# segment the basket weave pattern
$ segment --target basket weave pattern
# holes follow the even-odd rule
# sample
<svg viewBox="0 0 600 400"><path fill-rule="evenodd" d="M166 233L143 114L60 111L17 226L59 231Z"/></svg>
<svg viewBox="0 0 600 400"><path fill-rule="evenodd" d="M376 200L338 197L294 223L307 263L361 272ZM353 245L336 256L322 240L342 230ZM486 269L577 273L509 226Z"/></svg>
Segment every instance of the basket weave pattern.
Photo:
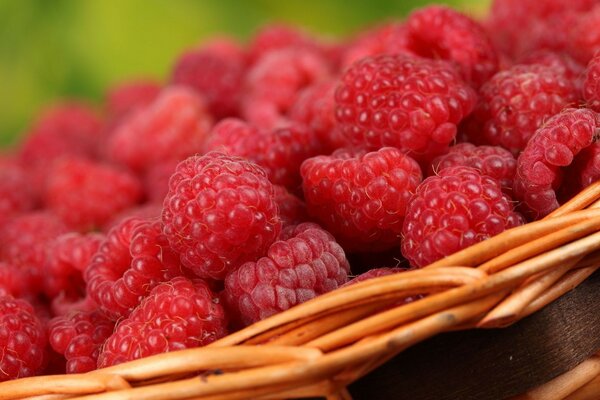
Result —
<svg viewBox="0 0 600 400"><path fill-rule="evenodd" d="M600 267L600 182L592 185L543 220L512 229L418 270L377 278L336 290L245 328L205 347L162 354L83 374L25 378L0 384L0 400L32 397L38 399L211 399L276 399L324 396L330 399L350 399L346 386L368 373L410 346L435 335L450 330L507 326L535 312L578 285ZM568 373L518 398L523 399L591 399L600 392L600 353ZM402 299L419 294L428 296L408 304L402 304Z"/></svg>

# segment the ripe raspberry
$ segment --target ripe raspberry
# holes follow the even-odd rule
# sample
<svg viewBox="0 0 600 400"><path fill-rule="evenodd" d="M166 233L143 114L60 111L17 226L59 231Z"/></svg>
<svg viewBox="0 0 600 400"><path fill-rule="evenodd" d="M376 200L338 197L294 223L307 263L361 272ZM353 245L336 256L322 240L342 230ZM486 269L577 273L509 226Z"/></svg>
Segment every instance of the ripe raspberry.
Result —
<svg viewBox="0 0 600 400"><path fill-rule="evenodd" d="M44 368L46 338L42 323L36 316L32 306L24 300L16 299L11 296L0 296L0 381L8 380L36 375Z"/></svg>
<svg viewBox="0 0 600 400"><path fill-rule="evenodd" d="M128 316L131 312L150 291L154 287L160 283L181 275L182 273L178 255L169 248L166 237L161 233L161 226L159 221L148 221L132 218L124 221L110 230L105 240L101 245L85 272L88 293L106 315L113 320Z"/></svg>
<svg viewBox="0 0 600 400"><path fill-rule="evenodd" d="M120 322L103 347L98 360L98 367L106 367L156 354L177 350L207 345L226 334L226 319L224 311L207 284L201 280L191 281L182 277L157 285L128 318Z"/></svg>
<svg viewBox="0 0 600 400"><path fill-rule="evenodd" d="M201 151L205 138L211 128L212 120L202 99L189 88L174 86L164 89L158 98L149 105L136 111L120 124L109 139L108 152L111 158L124 164L135 170L143 171L153 164L170 160L179 160L197 152Z"/></svg>
<svg viewBox="0 0 600 400"><path fill-rule="evenodd" d="M326 60L316 52L300 48L294 48L271 52L263 57L248 72L245 82L245 94L242 100L241 114L248 122L264 128L272 128L280 124L293 104L297 92L314 83L329 78L330 70Z"/></svg>
<svg viewBox="0 0 600 400"><path fill-rule="evenodd" d="M103 231L107 232L117 225L123 222L125 219L134 218L145 220L149 220L160 219L162 211L162 203L153 203L151 202L129 208L113 216L103 227Z"/></svg>
<svg viewBox="0 0 600 400"><path fill-rule="evenodd" d="M435 159L432 164L432 169L434 173L438 173L446 168L458 166L465 166L474 168L484 175L491 177L499 183L503 191L510 195L513 187L513 181L516 171L517 162L514 156L507 150L501 147L495 146L476 146L469 143L462 143L451 147L448 153Z"/></svg>
<svg viewBox="0 0 600 400"><path fill-rule="evenodd" d="M12 219L0 227L0 260L8 263L19 269L23 274L24 286L29 294L36 294L41 290L44 275L46 274L43 267L46 255L46 246L58 236L67 232L67 227L53 214L39 211L20 215Z"/></svg>
<svg viewBox="0 0 600 400"><path fill-rule="evenodd" d="M241 48L234 42L230 40L225 42L211 43L206 46L190 50L180 56L175 65L172 74L172 82L181 85L186 85L195 90L206 100L210 111L218 119L238 114L239 103L243 79L246 69L246 56Z"/></svg>
<svg viewBox="0 0 600 400"><path fill-rule="evenodd" d="M297 225L308 220L308 217L305 203L299 198L288 192L286 188L278 185L274 185L275 201L277 204L279 211L279 216L284 227L292 225Z"/></svg>
<svg viewBox="0 0 600 400"><path fill-rule="evenodd" d="M301 167L304 194L309 214L334 235L346 251L379 250L390 248L399 243L406 209L410 197L422 179L421 169L415 161L395 148L383 148L375 152L339 150L328 156L320 156L306 160Z"/></svg>
<svg viewBox="0 0 600 400"><path fill-rule="evenodd" d="M133 80L120 83L109 90L106 96L106 108L109 115L113 121L118 121L139 108L143 108L149 105L159 96L161 89L161 85L157 82L149 80Z"/></svg>
<svg viewBox="0 0 600 400"><path fill-rule="evenodd" d="M522 200L521 207L533 218L543 217L559 207L555 191L560 185L562 177L560 168L571 164L575 156L585 148L591 145L598 136L600 127L600 115L589 109L568 109L563 112L554 116L536 131L517 161L517 173L515 177L514 190L517 199Z"/></svg>
<svg viewBox="0 0 600 400"><path fill-rule="evenodd" d="M103 314L98 311L90 312L77 312L64 316L53 318L48 325L48 331L49 343L56 352L64 356L67 360L66 367L66 373L85 373L96 369L98 356L103 344L113 332L115 323L107 319Z"/></svg>
<svg viewBox="0 0 600 400"><path fill-rule="evenodd" d="M452 66L446 62L414 58L403 55L384 55L363 59L348 69L343 76L335 94L336 116L340 129L354 144L376 149L386 146L393 146L420 158L426 158L437 155L444 150L456 135L456 125L475 107L476 93L459 76Z"/></svg>
<svg viewBox="0 0 600 400"><path fill-rule="evenodd" d="M211 152L203 156L193 156L179 164L169 183L169 191L164 201L162 217L164 232L172 248L180 254L181 262L202 278L223 279L229 271L244 262L258 258L278 236L281 228L273 187L263 169L253 163L238 157L230 156L217 152Z"/></svg>
<svg viewBox="0 0 600 400"><path fill-rule="evenodd" d="M15 297L22 297L28 295L28 291L26 278L20 269L6 262L0 262L0 296L11 295Z"/></svg>
<svg viewBox="0 0 600 400"><path fill-rule="evenodd" d="M84 292L85 286L82 275L92 258L99 248L101 243L104 239L104 235L96 233L91 233L86 235L82 235L74 232L70 232L59 236L47 244L45 261L43 269L44 289L45 293L51 298L53 298L61 293L66 296L73 297L77 297Z"/></svg>
<svg viewBox="0 0 600 400"><path fill-rule="evenodd" d="M585 99L587 107L592 109L597 112L600 112L600 51L589 62L585 71L585 76L583 86L583 98Z"/></svg>
<svg viewBox="0 0 600 400"><path fill-rule="evenodd" d="M300 169L301 163L306 159L321 153L322 148L315 134L305 126L297 124L289 124L285 127L268 130L258 128L241 120L235 119L226 119L216 125L207 141L205 151L217 150L232 155L243 157L263 167L272 183L284 186L293 192L297 191L301 186Z"/></svg>
<svg viewBox="0 0 600 400"><path fill-rule="evenodd" d="M53 298L50 305L50 309L53 316L63 316L77 312L89 312L98 310L98 304L87 294L83 297L70 297L62 291L60 294Z"/></svg>
<svg viewBox="0 0 600 400"><path fill-rule="evenodd" d="M69 158L65 158L55 163L51 171L44 194L44 201L47 207L59 216L67 225L82 231L87 231L103 225L115 214L137 203L141 198L143 193L141 183L135 175L110 165L91 161Z"/></svg>
<svg viewBox="0 0 600 400"><path fill-rule="evenodd" d="M28 211L34 208L35 202L34 193L30 185L31 185L25 170L18 165L9 164L5 165L0 165L0 225L4 224L10 218L20 213Z"/></svg>
<svg viewBox="0 0 600 400"><path fill-rule="evenodd" d="M320 51L321 49L317 41L307 33L296 28L280 24L273 24L265 26L258 31L249 44L249 57L252 64L258 62L267 54L273 51L291 49L308 49L314 51Z"/></svg>
<svg viewBox="0 0 600 400"><path fill-rule="evenodd" d="M559 70L541 65L516 65L509 69L498 73L481 88L481 97L476 109L468 123L468 134L473 143L501 146L516 154L523 150L536 129L542 125L546 119L578 101L578 92L574 83L563 75Z"/></svg>
<svg viewBox="0 0 600 400"><path fill-rule="evenodd" d="M579 88L580 83L579 81L585 69L583 65L578 62L566 53L547 50L540 50L528 54L519 60L519 64L529 65L538 64L553 68L561 72L569 79L573 80Z"/></svg>
<svg viewBox="0 0 600 400"><path fill-rule="evenodd" d="M406 24L408 29L409 43L409 49L421 56L437 59L441 58L457 64L465 80L478 88L498 71L499 65L498 55L492 43L482 26L467 16L445 6L429 6L413 12L408 18Z"/></svg>
<svg viewBox="0 0 600 400"><path fill-rule="evenodd" d="M422 267L462 249L493 236L505 230L523 224L522 216L515 212L510 198L502 192L498 183L493 179L480 173L473 168L459 166L443 169L438 176L427 177L418 188L407 208L403 230L402 253L414 267Z"/></svg>
<svg viewBox="0 0 600 400"><path fill-rule="evenodd" d="M143 182L146 196L150 202L162 203L168 191L168 182L176 167L179 162L178 160L171 160L151 165L143 175Z"/></svg>
<svg viewBox="0 0 600 400"><path fill-rule="evenodd" d="M233 315L241 324L247 325L297 305L317 296L335 289L346 282L349 266L342 249L328 232L313 223L305 223L287 229L281 239L271 245L266 255L255 262L247 262L229 274L225 281L225 300Z"/></svg>
<svg viewBox="0 0 600 400"><path fill-rule="evenodd" d="M576 21L569 26L568 35L569 45L568 49L571 55L584 65L588 63L592 59L594 55L600 48L600 5L596 2L595 6L587 12L583 12L577 15Z"/></svg>

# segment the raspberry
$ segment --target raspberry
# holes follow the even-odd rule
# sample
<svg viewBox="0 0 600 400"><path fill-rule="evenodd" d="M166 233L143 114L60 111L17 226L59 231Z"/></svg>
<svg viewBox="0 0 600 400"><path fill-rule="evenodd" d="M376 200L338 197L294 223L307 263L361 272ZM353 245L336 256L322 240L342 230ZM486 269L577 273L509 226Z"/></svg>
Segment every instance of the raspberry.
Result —
<svg viewBox="0 0 600 400"><path fill-rule="evenodd" d="M328 232L313 223L305 223L287 229L281 239L271 245L266 255L255 262L248 262L229 274L225 281L225 301L239 323L247 325L297 305L317 296L335 289L346 282L349 266L342 249Z"/></svg>
<svg viewBox="0 0 600 400"><path fill-rule="evenodd" d="M315 51L319 51L320 47L318 43L306 33L296 28L280 24L273 24L264 27L256 34L249 45L249 55L250 59L253 64L261 60L265 55L277 50L294 49L307 49Z"/></svg>
<svg viewBox="0 0 600 400"><path fill-rule="evenodd" d="M414 156L425 158L437 155L444 150L456 135L456 125L475 107L476 93L460 77L450 64L444 61L413 58L403 55L383 55L375 57L363 59L348 69L343 76L335 94L336 116L340 129L354 144L376 149L386 146L398 147Z"/></svg>
<svg viewBox="0 0 600 400"><path fill-rule="evenodd" d="M562 52L557 52L549 50L540 50L528 54L519 60L519 64L529 65L536 64L542 65L553 68L561 72L569 79L573 80L579 87L579 81L584 71L584 66L575 60L566 53Z"/></svg>
<svg viewBox="0 0 600 400"><path fill-rule="evenodd" d="M17 165L0 165L0 226L13 216L30 210L34 208L35 202L34 192L32 191L28 177L24 169Z"/></svg>
<svg viewBox="0 0 600 400"><path fill-rule="evenodd" d="M246 68L246 57L242 49L233 41L215 43L199 48L190 50L180 56L175 65L172 74L172 83L186 85L194 89L206 100L210 111L218 119L238 114L238 111L243 79Z"/></svg>
<svg viewBox="0 0 600 400"><path fill-rule="evenodd" d="M106 232L110 231L113 227L121 223L126 219L133 218L148 220L160 219L162 211L162 203L154 203L151 202L129 208L113 216L103 227L103 231Z"/></svg>
<svg viewBox="0 0 600 400"><path fill-rule="evenodd" d="M58 236L55 240L48 243L46 250L46 255L44 265L44 290L46 294L52 298L62 293L71 296L81 294L85 288L82 275L83 272L100 246L100 244L104 239L104 235L95 233L84 235L73 232Z"/></svg>
<svg viewBox="0 0 600 400"><path fill-rule="evenodd" d="M435 159L432 164L433 171L437 173L447 168L457 166L465 166L477 169L479 172L492 178L498 182L505 193L511 194L513 186L513 181L516 171L517 162L514 156L507 150L501 147L495 146L476 146L469 143L462 143L451 147L448 153Z"/></svg>
<svg viewBox="0 0 600 400"><path fill-rule="evenodd" d="M128 172L109 165L91 161L68 158L56 162L51 171L44 194L44 199L46 206L60 217L68 225L78 230L85 231L99 227L106 223L112 215L125 209L137 203L142 197L142 186L137 177Z"/></svg>
<svg viewBox="0 0 600 400"><path fill-rule="evenodd" d="M334 95L337 84L336 80L331 79L319 82L307 87L299 92L289 112L290 119L298 123L303 124L310 128L316 135L323 148L324 152L329 153L337 149L348 145L347 141L336 126Z"/></svg>
<svg viewBox="0 0 600 400"><path fill-rule="evenodd" d="M583 98L585 99L587 107L592 109L597 112L600 112L600 51L589 62L585 71L585 74L583 86Z"/></svg>
<svg viewBox="0 0 600 400"><path fill-rule="evenodd" d="M499 58L495 49L482 26L467 16L447 7L441 6L429 6L413 12L406 21L409 39L409 49L421 56L438 59L439 58L456 63L459 67L465 80L477 87L481 85L497 72L499 67Z"/></svg>
<svg viewBox="0 0 600 400"><path fill-rule="evenodd" d="M120 322L103 347L98 360L98 367L105 367L156 354L177 350L207 345L226 334L226 319L224 311L207 284L201 280L191 281L182 277L157 285L128 318Z"/></svg>
<svg viewBox="0 0 600 400"><path fill-rule="evenodd" d="M281 228L273 187L263 169L253 163L238 157L230 156L217 152L211 152L203 156L192 156L178 165L169 183L169 191L164 201L162 217L164 231L172 248L180 254L181 262L202 278L223 279L230 270L247 261L254 260L260 256L277 237Z"/></svg>
<svg viewBox="0 0 600 400"><path fill-rule="evenodd" d="M10 264L5 262L0 262L0 296L11 295L15 297L21 297L27 294L27 283L26 278L21 270Z"/></svg>
<svg viewBox="0 0 600 400"><path fill-rule="evenodd" d="M87 283L87 292L107 316L114 320L128 316L131 312L150 291L154 287L160 283L181 275L182 273L177 254L169 248L166 238L161 231L160 221L146 221L132 218L124 221L110 230L105 240L101 245L85 272L85 279Z"/></svg>
<svg viewBox="0 0 600 400"><path fill-rule="evenodd" d="M205 138L211 128L212 120L202 99L189 88L174 86L164 89L156 100L149 105L136 111L120 124L109 139L108 152L111 158L136 170L142 171L154 164L170 160L179 160L197 152L201 151Z"/></svg>
<svg viewBox="0 0 600 400"><path fill-rule="evenodd" d="M278 185L274 185L275 201L277 204L279 211L279 215L283 226L297 225L308 220L308 217L305 203L300 199L289 192L283 187Z"/></svg>
<svg viewBox="0 0 600 400"><path fill-rule="evenodd" d="M594 55L600 48L600 4L597 4L587 12L580 13L575 21L569 26L568 35L569 45L568 50L572 56L585 65L592 59Z"/></svg>
<svg viewBox="0 0 600 400"><path fill-rule="evenodd" d="M53 316L62 316L77 312L90 312L98 309L98 305L90 296L86 294L85 297L70 297L64 292L62 292L53 298L50 307Z"/></svg>
<svg viewBox="0 0 600 400"><path fill-rule="evenodd" d="M346 287L357 283L362 282L367 280L384 276L388 276L394 274L404 272L407 270L403 268L393 268L384 267L372 269L353 278L343 285L341 287Z"/></svg>
<svg viewBox="0 0 600 400"><path fill-rule="evenodd" d="M153 102L159 95L162 86L157 82L149 80L133 80L118 84L110 89L106 96L106 108L108 113L113 121L119 121L129 114L140 108L144 108Z"/></svg>
<svg viewBox="0 0 600 400"><path fill-rule="evenodd" d="M380 250L392 247L400 242L403 221L409 198L421 181L422 175L419 164L396 148L383 148L375 152L339 150L328 156L320 156L306 160L301 167L304 194L309 214L333 234L347 251L368 250Z"/></svg>
<svg viewBox="0 0 600 400"><path fill-rule="evenodd" d="M243 157L263 167L272 183L284 186L293 192L300 188L301 180L299 171L301 163L306 159L321 153L321 146L315 134L303 125L295 124L290 124L286 126L269 130L264 130L237 119L225 119L215 126L206 144L206 151L217 150L232 155Z"/></svg>
<svg viewBox="0 0 600 400"><path fill-rule="evenodd" d="M600 115L591 110L585 109L568 109L551 118L541 127L537 130L517 160L517 172L515 179L514 191L517 198L523 201L522 208L531 216L535 218L547 215L559 206L555 191L560 185L562 177L560 168L570 165L577 154L590 145L597 138L600 127Z"/></svg>
<svg viewBox="0 0 600 400"><path fill-rule="evenodd" d="M474 168L459 166L444 169L436 176L429 177L418 187L407 208L403 229L402 253L414 267L422 267L471 245L489 238L505 230L523 224L522 216L515 212L510 198L502 192L498 183L493 179L480 173Z"/></svg>
<svg viewBox="0 0 600 400"><path fill-rule="evenodd" d="M66 366L66 373L85 373L96 369L98 356L103 344L113 332L115 323L107 319L98 311L90 312L77 312L64 316L54 318L49 322L48 329L49 342L53 349L58 353L64 355L67 361Z"/></svg>
<svg viewBox="0 0 600 400"><path fill-rule="evenodd" d="M179 162L178 160L171 160L151 165L144 174L143 181L145 192L147 197L150 202L157 202L162 203L168 191L168 182L176 167Z"/></svg>
<svg viewBox="0 0 600 400"><path fill-rule="evenodd" d="M324 58L313 51L293 48L275 51L269 53L260 59L248 72L245 82L245 95L242 101L241 115L250 123L266 128L271 128L279 125L293 104L295 96L298 91L330 76L329 66Z"/></svg>
<svg viewBox="0 0 600 400"><path fill-rule="evenodd" d="M542 125L546 119L578 101L578 92L574 83L568 79L559 70L541 65L516 65L509 69L498 73L481 88L481 98L469 123L468 134L473 143L501 146L516 154L523 150L536 129Z"/></svg>
<svg viewBox="0 0 600 400"><path fill-rule="evenodd" d="M11 264L22 272L25 286L29 294L36 294L41 288L45 272L43 267L46 255L46 246L58 236L67 232L67 228L55 215L42 211L23 214L12 219L0 227L0 260Z"/></svg>
<svg viewBox="0 0 600 400"><path fill-rule="evenodd" d="M11 296L0 296L0 381L4 381L24 377L33 376L41 372L44 366L46 338L42 323L36 316L32 306L23 300L15 299Z"/></svg>

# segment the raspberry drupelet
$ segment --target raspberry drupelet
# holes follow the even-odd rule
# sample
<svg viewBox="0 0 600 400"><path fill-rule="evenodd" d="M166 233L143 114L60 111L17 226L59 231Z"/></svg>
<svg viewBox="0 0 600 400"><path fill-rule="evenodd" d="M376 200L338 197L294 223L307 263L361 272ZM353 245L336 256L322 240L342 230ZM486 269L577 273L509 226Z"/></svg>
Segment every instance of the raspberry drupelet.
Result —
<svg viewBox="0 0 600 400"><path fill-rule="evenodd" d="M193 156L181 162L169 182L169 191L164 201L162 214L163 230L172 248L180 254L181 262L202 278L223 279L228 272L244 262L254 260L261 256L277 237L281 229L281 221L278 214L273 185L268 179L265 171L257 165L242 158L223 154L218 152L211 152L201 156Z"/></svg>
<svg viewBox="0 0 600 400"><path fill-rule="evenodd" d="M491 237L507 229L520 225L524 222L522 216L514 211L511 199L503 193L497 181L470 167L457 166L442 170L438 175L427 178L418 187L408 206L403 228L402 253L414 267L422 267L462 249Z"/></svg>
<svg viewBox="0 0 600 400"><path fill-rule="evenodd" d="M336 116L341 131L355 145L375 149L387 146L397 147L416 158L427 159L442 153L455 138L457 130L456 125L471 112L475 105L476 95L473 89L463 81L454 67L445 61L416 58L404 55L382 55L361 60L354 64L343 74L335 94Z"/></svg>
<svg viewBox="0 0 600 400"><path fill-rule="evenodd" d="M279 240L271 245L265 256L254 262L245 263L226 277L224 296L228 307L236 321L242 325L247 325L287 309L317 296L335 289L346 282L349 266L342 248L336 242L332 235L314 223L305 223L286 228Z"/></svg>
<svg viewBox="0 0 600 400"><path fill-rule="evenodd" d="M201 280L190 280L182 276L160 284L154 288L129 317L118 323L113 333L105 343L98 359L98 367L102 368L161 353L206 345L226 335L227 320L223 309L207 284Z"/></svg>
<svg viewBox="0 0 600 400"><path fill-rule="evenodd" d="M306 160L301 167L304 195L309 214L326 229L333 234L346 251L364 251L381 250L395 246L400 242L403 220L410 197L422 179L421 169L415 161L395 148L388 147L372 152L360 150L339 149L330 156L320 156Z"/></svg>

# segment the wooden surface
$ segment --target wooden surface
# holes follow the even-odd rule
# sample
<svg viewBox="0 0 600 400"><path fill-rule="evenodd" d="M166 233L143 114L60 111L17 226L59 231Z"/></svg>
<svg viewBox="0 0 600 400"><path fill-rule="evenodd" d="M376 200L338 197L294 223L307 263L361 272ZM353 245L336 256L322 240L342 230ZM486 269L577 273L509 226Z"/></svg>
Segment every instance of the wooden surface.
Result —
<svg viewBox="0 0 600 400"><path fill-rule="evenodd" d="M352 385L349 390L355 400L399 399L422 400L471 400L498 400L522 393L531 388L546 382L576 366L600 349L600 273L596 273L578 287L544 309L508 328L489 330L473 330L447 333L433 338L408 349L382 367Z"/></svg>

